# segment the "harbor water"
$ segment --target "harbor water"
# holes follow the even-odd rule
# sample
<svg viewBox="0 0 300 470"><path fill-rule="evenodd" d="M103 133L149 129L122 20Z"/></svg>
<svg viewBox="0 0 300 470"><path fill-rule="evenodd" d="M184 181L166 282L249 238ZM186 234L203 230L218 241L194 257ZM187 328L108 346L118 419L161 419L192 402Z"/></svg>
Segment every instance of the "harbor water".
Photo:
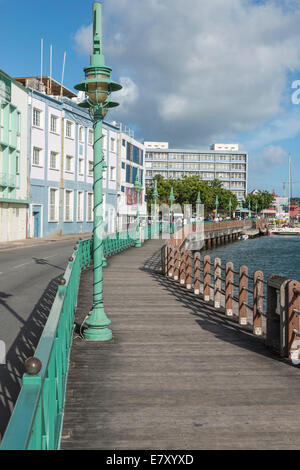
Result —
<svg viewBox="0 0 300 470"><path fill-rule="evenodd" d="M266 236L229 243L201 252L203 255L207 254L211 256L211 260L217 257L221 259L223 267L229 261L234 262L234 269L238 270L240 265L244 265L248 266L248 272L252 275L255 270L262 270L264 274L264 279L267 280L270 274L277 274L300 281L300 236L279 236L275 235L271 236Z"/></svg>

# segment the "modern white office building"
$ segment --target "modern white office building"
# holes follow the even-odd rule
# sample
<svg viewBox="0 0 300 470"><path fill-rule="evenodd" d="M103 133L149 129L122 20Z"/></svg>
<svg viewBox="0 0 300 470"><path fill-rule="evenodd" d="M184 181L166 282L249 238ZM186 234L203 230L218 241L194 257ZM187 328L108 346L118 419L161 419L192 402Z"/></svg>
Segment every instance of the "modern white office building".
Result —
<svg viewBox="0 0 300 470"><path fill-rule="evenodd" d="M239 144L213 144L209 150L170 149L167 142L150 142L144 141L145 151L146 186L151 186L153 177L159 174L166 178L170 178L179 179L185 176L197 176L202 180L212 180L216 179L220 180L225 188L230 190L236 195L238 199L244 199L247 193L248 171L248 156L247 152L239 150Z"/></svg>

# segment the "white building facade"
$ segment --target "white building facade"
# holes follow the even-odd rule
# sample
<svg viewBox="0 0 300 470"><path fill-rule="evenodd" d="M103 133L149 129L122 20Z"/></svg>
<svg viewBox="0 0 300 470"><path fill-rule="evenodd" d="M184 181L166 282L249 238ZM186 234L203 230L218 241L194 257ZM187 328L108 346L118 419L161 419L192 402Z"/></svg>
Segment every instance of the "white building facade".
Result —
<svg viewBox="0 0 300 470"><path fill-rule="evenodd" d="M239 150L238 144L213 144L210 150L204 150L170 149L167 142L150 142L144 141L145 148L146 186L151 186L154 176L159 174L166 178L170 178L179 179L185 176L197 176L202 180L211 181L215 179L222 181L223 187L230 190L241 200L245 199L247 193L248 179L248 156L247 152Z"/></svg>

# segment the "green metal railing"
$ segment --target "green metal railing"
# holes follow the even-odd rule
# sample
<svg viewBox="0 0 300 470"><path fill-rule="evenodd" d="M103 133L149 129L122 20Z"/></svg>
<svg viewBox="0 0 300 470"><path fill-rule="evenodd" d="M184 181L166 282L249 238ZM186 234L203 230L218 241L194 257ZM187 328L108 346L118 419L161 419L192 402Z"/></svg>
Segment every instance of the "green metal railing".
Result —
<svg viewBox="0 0 300 470"><path fill-rule="evenodd" d="M41 370L35 375L24 374L22 380L22 387L9 423L0 446L0 450L54 450L59 448L63 421L66 385L74 326L74 317L81 272L86 269L92 264L93 240L88 239L77 242L64 274L59 283L57 293L50 311L49 316L35 352L35 357L41 362ZM104 241L104 256L110 256L135 245L135 230L105 236Z"/></svg>

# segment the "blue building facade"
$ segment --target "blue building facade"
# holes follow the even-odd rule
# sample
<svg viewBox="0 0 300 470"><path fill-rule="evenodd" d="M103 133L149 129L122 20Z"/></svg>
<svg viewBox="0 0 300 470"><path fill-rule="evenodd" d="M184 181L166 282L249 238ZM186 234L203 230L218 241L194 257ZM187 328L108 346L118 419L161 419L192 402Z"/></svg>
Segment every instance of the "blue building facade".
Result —
<svg viewBox="0 0 300 470"><path fill-rule="evenodd" d="M93 226L93 131L92 122L87 111L79 107L75 101L66 97L51 96L33 89L28 89L28 153L30 157L29 173L30 183L29 198L30 202L28 232L28 237L50 237L54 235L91 233ZM106 232L110 232L116 229L114 221L109 221L109 214L112 207L116 209L117 205L118 159L118 128L111 124L103 123L103 151L107 167L104 173L103 187L104 193L104 223Z"/></svg>

